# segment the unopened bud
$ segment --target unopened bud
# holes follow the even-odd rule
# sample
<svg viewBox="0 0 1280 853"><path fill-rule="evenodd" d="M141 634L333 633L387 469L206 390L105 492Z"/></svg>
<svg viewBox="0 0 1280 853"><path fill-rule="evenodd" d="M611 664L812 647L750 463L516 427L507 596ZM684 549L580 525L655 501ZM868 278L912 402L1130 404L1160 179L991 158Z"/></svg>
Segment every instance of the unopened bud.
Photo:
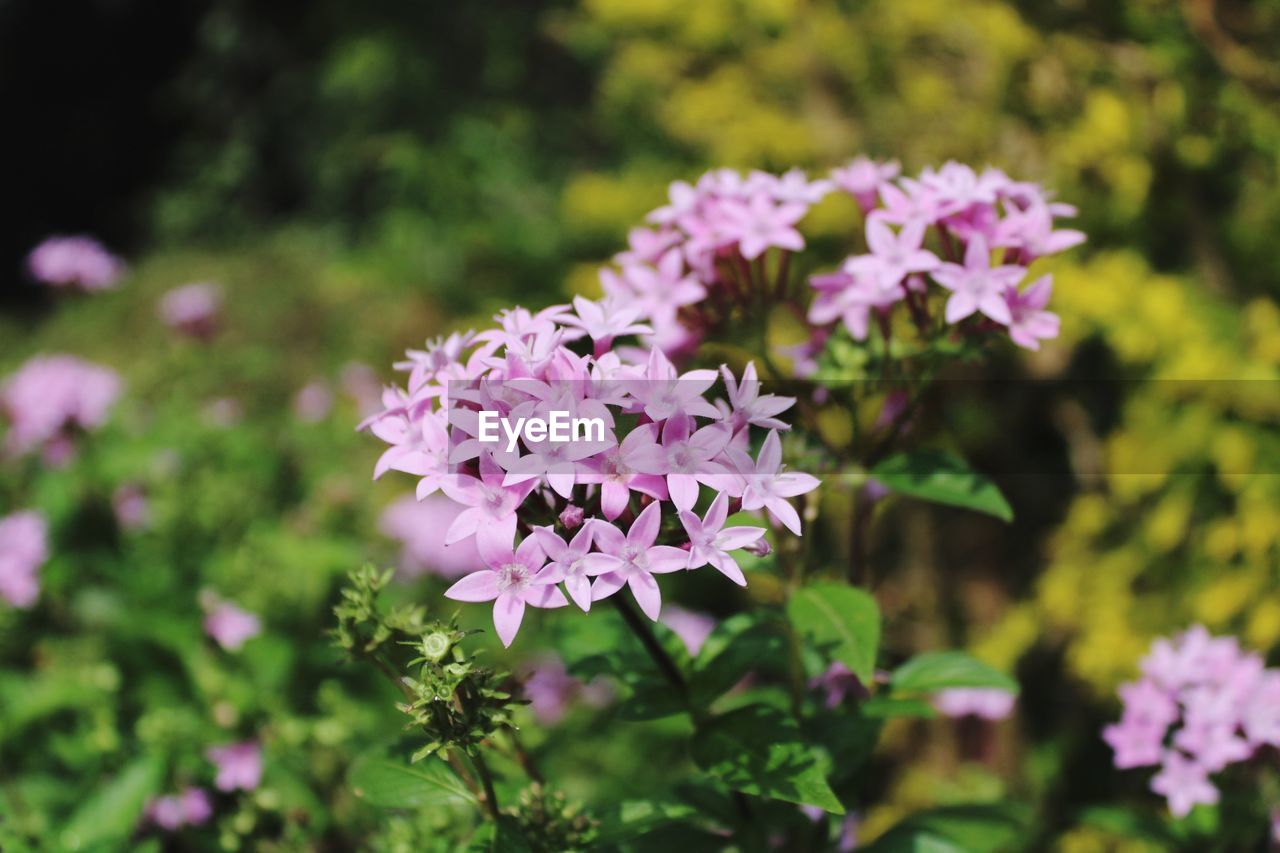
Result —
<svg viewBox="0 0 1280 853"><path fill-rule="evenodd" d="M749 545L744 546L743 550L752 555L758 557L765 557L772 553L772 548L766 537L762 536Z"/></svg>
<svg viewBox="0 0 1280 853"><path fill-rule="evenodd" d="M584 512L582 508L574 504L570 504L559 514L559 520L566 530L573 530L579 527L583 523L584 517Z"/></svg>

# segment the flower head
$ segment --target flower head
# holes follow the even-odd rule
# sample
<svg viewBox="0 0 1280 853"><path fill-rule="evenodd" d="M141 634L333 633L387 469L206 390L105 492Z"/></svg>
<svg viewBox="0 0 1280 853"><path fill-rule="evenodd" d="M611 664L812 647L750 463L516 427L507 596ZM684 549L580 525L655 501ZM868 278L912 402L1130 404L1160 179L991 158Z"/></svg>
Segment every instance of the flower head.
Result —
<svg viewBox="0 0 1280 853"><path fill-rule="evenodd" d="M0 598L15 607L26 608L35 603L39 593L38 571L48 558L47 526L43 516L36 512L27 510L0 517Z"/></svg>
<svg viewBox="0 0 1280 853"><path fill-rule="evenodd" d="M251 740L209 748L206 752L207 759L216 766L217 772L215 784L219 791L229 792L239 789L249 791L256 789L260 783L263 770L262 749L260 743L255 740Z"/></svg>
<svg viewBox="0 0 1280 853"><path fill-rule="evenodd" d="M95 239L85 236L50 236L34 248L27 259L28 270L35 280L53 287L75 287L88 292L113 288L124 273L124 263L109 252Z"/></svg>

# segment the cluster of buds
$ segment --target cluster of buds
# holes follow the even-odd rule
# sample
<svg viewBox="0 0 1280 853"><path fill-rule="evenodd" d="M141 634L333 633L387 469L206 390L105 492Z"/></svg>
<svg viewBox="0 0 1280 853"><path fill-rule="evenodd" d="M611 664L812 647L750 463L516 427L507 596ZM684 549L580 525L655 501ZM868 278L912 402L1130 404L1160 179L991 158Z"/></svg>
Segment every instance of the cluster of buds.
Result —
<svg viewBox="0 0 1280 853"><path fill-rule="evenodd" d="M122 381L116 371L67 355L35 356L21 366L0 388L0 412L10 423L3 448L11 454L19 457L39 448L48 464L61 464L74 453L76 432L94 430L103 424L122 390Z"/></svg>

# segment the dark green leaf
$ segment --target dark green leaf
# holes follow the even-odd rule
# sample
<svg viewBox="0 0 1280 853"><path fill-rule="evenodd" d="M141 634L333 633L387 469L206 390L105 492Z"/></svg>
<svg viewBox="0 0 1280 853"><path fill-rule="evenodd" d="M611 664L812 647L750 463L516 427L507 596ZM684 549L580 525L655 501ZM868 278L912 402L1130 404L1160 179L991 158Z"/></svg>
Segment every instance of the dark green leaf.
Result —
<svg viewBox="0 0 1280 853"><path fill-rule="evenodd" d="M347 779L356 796L377 807L410 809L419 807L477 803L475 796L442 759L429 758L412 765L388 758L379 752L371 752L356 758L348 772Z"/></svg>
<svg viewBox="0 0 1280 853"><path fill-rule="evenodd" d="M738 614L719 624L705 642L694 665L690 683L694 702L705 707L737 684L750 672L786 672L788 645L783 629L772 613L766 610L757 610L749 613Z"/></svg>
<svg viewBox="0 0 1280 853"><path fill-rule="evenodd" d="M875 600L863 590L838 583L818 583L803 588L794 593L787 605L788 618L796 631L823 652L828 659L840 661L867 684L873 676L880 634L880 614Z"/></svg>
<svg viewBox="0 0 1280 853"><path fill-rule="evenodd" d="M658 827L692 818L699 813L692 805L673 802L647 801L626 801L602 815L597 837L597 843L604 844L616 843L638 837Z"/></svg>
<svg viewBox="0 0 1280 853"><path fill-rule="evenodd" d="M844 809L829 786L815 754L802 739L798 726L789 716L769 706L756 704L713 719L698 729L692 743L693 758L700 768L735 790L790 802L815 806L836 814L844 814Z"/></svg>
<svg viewBox="0 0 1280 853"><path fill-rule="evenodd" d="M933 451L918 451L891 456L874 467L870 472L871 476L894 492L924 500L969 509L991 515L1009 523L1013 520L1013 510L998 488L987 478L971 469L962 459L950 454Z"/></svg>
<svg viewBox="0 0 1280 853"><path fill-rule="evenodd" d="M949 688L997 688L1016 693L1019 688L1016 681L969 655L959 651L940 651L921 654L904 663L892 674L891 685L895 692L930 693Z"/></svg>
<svg viewBox="0 0 1280 853"><path fill-rule="evenodd" d="M1028 816L1025 809L1011 804L991 804L942 807L912 815L897 824L864 850L868 853L997 853L1014 847L1027 828Z"/></svg>

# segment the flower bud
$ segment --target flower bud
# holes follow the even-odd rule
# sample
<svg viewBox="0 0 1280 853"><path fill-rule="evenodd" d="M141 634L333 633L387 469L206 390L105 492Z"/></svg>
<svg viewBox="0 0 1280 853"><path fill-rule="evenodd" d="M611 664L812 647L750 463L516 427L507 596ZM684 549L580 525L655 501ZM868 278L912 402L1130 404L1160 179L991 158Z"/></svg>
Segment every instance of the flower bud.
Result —
<svg viewBox="0 0 1280 853"><path fill-rule="evenodd" d="M579 527L583 523L584 517L584 512L582 508L574 504L570 504L559 514L559 520L566 530L573 530Z"/></svg>
<svg viewBox="0 0 1280 853"><path fill-rule="evenodd" d="M759 539L748 545L744 546L743 550L754 556L762 558L767 556L772 553L772 548L766 537L762 535Z"/></svg>

